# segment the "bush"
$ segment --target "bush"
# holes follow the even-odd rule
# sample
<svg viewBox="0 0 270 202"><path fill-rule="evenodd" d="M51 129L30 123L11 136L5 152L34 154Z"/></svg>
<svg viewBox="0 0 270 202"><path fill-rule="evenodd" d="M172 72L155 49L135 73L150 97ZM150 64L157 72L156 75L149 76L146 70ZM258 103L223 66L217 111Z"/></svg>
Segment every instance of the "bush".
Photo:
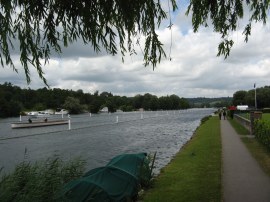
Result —
<svg viewBox="0 0 270 202"><path fill-rule="evenodd" d="M256 120L254 123L254 134L256 138L270 150L270 122L265 120Z"/></svg>

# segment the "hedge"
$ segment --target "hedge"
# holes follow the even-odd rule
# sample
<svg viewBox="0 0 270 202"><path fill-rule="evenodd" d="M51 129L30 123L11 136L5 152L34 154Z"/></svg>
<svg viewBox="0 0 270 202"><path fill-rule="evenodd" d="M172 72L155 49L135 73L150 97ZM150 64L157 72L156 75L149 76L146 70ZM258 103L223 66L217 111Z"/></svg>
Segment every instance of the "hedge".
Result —
<svg viewBox="0 0 270 202"><path fill-rule="evenodd" d="M254 123L254 134L256 138L270 150L270 122L266 120L256 120Z"/></svg>

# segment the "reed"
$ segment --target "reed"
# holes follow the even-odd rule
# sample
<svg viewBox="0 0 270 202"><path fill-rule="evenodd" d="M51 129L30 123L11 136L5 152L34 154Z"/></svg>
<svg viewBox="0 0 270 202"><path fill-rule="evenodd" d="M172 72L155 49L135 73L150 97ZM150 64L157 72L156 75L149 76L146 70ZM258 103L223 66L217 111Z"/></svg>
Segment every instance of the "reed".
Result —
<svg viewBox="0 0 270 202"><path fill-rule="evenodd" d="M15 169L12 173L3 175L0 180L0 201L6 202L11 201L19 201L23 202L29 201L33 201L37 202L42 201L54 201L57 193L62 187L62 186L69 181L79 177L83 174L85 166L85 162L79 158L71 160L67 162L64 161L58 157L53 157L41 162L37 162L33 164L29 162L25 161L17 165Z"/></svg>

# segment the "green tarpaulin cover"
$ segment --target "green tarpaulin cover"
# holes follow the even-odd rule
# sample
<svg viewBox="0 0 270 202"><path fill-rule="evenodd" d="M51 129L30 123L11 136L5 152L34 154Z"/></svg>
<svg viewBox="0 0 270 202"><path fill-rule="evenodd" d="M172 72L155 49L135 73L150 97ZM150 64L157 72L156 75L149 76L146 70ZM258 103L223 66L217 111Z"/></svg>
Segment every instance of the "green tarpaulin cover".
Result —
<svg viewBox="0 0 270 202"><path fill-rule="evenodd" d="M101 167L88 171L82 178L72 181L65 185L60 195L59 199L66 201L91 201L95 202L110 201L126 201L131 198L136 197L141 185L142 180L150 180L151 174L149 167L149 163L146 157L148 155L145 153L138 153L136 154L125 154L114 157L105 167Z"/></svg>

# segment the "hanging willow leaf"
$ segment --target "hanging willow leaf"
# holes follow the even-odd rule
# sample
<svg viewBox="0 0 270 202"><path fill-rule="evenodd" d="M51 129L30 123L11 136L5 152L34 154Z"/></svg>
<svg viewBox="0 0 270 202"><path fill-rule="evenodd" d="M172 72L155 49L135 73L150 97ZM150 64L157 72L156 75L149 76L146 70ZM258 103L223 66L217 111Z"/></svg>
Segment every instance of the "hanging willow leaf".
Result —
<svg viewBox="0 0 270 202"><path fill-rule="evenodd" d="M119 52L117 44L118 40L120 44L119 48L123 57L127 51L134 52L132 45L134 36L156 36L156 31L162 20L166 18L166 13L162 8L159 0L90 0L72 0L68 1L64 0L34 0L30 1L14 0L4 0L0 2L0 21L1 25L0 38L0 59L2 67L6 64L11 66L16 72L17 68L14 65L9 50L13 48L13 41L19 42L20 60L25 72L27 82L30 83L31 79L29 69L30 65L35 67L41 79L47 84L42 68L49 60L52 51L61 54L61 47L65 47L79 39L93 47L97 53L103 48L110 54L114 55ZM160 58L154 58L164 54L162 45L156 37L152 37L149 39L155 41L146 44L144 58L146 59L145 64L151 64L155 67ZM174 11L177 8L175 0L169 0L172 5ZM44 59L44 64L40 63L41 59Z"/></svg>
<svg viewBox="0 0 270 202"><path fill-rule="evenodd" d="M244 41L247 42L248 38L251 34L251 23L260 21L266 24L268 16L269 10L270 0L262 1L255 1L245 0L247 1L239 0L229 1L211 0L201 1L195 0L191 0L187 10L186 15L192 14L192 24L194 32L197 32L200 26L204 25L210 22L213 24L213 31L220 33L222 42L218 45L218 56L223 55L227 58L233 45L233 41L231 39L231 33L237 29L239 20L244 17L244 11L243 7L245 6L250 13L246 15L251 17L249 17L249 21L244 29L243 33L245 37Z"/></svg>

